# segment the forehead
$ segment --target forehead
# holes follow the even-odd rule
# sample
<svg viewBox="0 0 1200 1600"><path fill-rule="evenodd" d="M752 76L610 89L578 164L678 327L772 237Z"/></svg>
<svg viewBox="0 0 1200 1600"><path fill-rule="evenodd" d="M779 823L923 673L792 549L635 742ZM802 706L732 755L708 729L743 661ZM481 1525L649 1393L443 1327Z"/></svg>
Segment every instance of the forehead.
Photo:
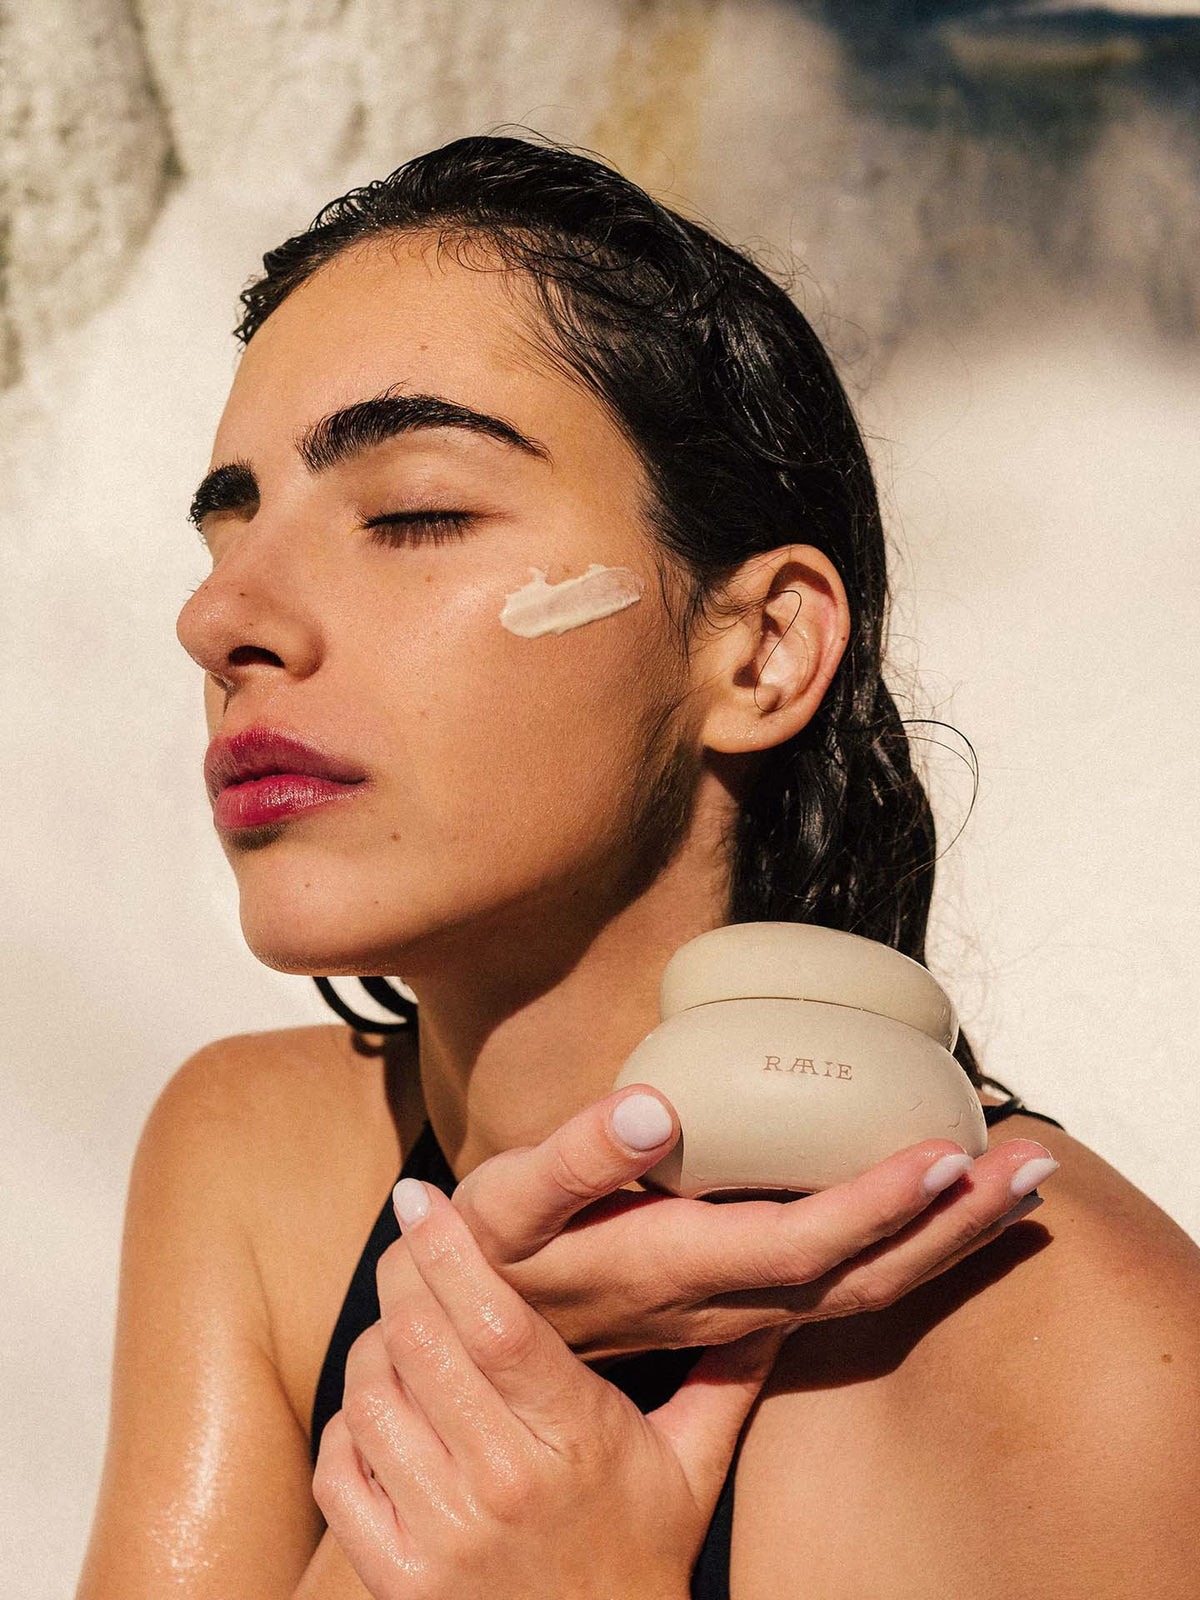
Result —
<svg viewBox="0 0 1200 1600"><path fill-rule="evenodd" d="M557 461L556 442L568 453L587 439L588 448L623 453L633 467L634 453L605 407L581 382L561 372L538 348L532 293L522 275L492 265L472 246L469 266L457 261L452 247L439 252L433 237L411 235L370 240L344 251L292 291L261 325L243 352L217 434L213 460L263 439L264 419L292 435L318 417L392 385L430 393L497 414L548 443Z"/></svg>

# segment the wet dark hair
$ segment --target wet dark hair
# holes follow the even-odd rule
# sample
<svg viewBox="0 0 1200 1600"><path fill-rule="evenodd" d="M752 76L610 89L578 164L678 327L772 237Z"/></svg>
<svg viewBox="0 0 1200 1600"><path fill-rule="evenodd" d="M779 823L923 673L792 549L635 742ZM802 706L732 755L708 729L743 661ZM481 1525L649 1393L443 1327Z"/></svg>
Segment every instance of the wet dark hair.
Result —
<svg viewBox="0 0 1200 1600"><path fill-rule="evenodd" d="M797 735L761 754L745 788L731 840L728 922L776 920L814 923L879 940L922 962L935 873L937 834L928 795L911 762L908 734L881 673L889 606L884 532L872 469L850 402L819 338L787 292L748 257L651 196L597 158L546 140L490 135L455 140L324 206L308 228L263 256L264 271L239 296L245 312L234 333L244 344L297 286L347 248L406 234L430 234L467 264L519 269L539 315L539 337L547 352L605 405L641 458L650 491L645 513L664 565L682 578L683 614L672 622L685 649L696 619L729 616L719 593L724 580L748 559L791 543L812 543L837 567L849 598L852 631L840 664L813 718ZM324 978L314 980L338 1015L367 1033L412 1028L416 1009L383 978L361 978L364 989L403 1023L375 1023L354 1014ZM987 1082L962 1031L954 1053L975 1087Z"/></svg>

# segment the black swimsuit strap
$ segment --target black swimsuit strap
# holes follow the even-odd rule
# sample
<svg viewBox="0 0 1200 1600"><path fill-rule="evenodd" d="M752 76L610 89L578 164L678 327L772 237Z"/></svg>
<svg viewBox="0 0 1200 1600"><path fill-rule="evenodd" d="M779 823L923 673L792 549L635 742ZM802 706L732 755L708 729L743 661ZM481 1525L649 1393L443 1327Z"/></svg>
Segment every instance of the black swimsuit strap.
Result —
<svg viewBox="0 0 1200 1600"><path fill-rule="evenodd" d="M356 1265L325 1356L315 1391L310 1433L310 1456L315 1468L321 1432L331 1416L341 1409L345 1378L345 1365L349 1350L358 1335L380 1319L376 1273L379 1258L389 1245L401 1237L390 1188ZM433 1183L449 1196L457 1182L426 1118L398 1176L414 1176Z"/></svg>
<svg viewBox="0 0 1200 1600"><path fill-rule="evenodd" d="M1019 1096L1013 1095L1009 1100L1000 1105L983 1107L985 1122L989 1127L1015 1113L1033 1117L1046 1121L1057 1127L1062 1131L1066 1131L1062 1124L1055 1119L1045 1114L1037 1112L1025 1106Z"/></svg>

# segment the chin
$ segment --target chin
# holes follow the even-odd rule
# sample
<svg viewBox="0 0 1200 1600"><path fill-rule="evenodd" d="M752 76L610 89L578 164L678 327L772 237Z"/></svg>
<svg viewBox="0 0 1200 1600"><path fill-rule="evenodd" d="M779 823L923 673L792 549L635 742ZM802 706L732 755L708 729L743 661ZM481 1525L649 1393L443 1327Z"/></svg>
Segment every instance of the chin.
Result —
<svg viewBox="0 0 1200 1600"><path fill-rule="evenodd" d="M510 949L517 928L522 933L540 920L542 900L521 885L480 884L484 875L470 862L460 863L456 877L445 871L406 875L366 854L354 860L298 851L287 856L261 857L238 866L240 927L245 943L258 961L272 970L295 976L400 976L405 979L482 959L494 948Z"/></svg>
<svg viewBox="0 0 1200 1600"><path fill-rule="evenodd" d="M314 941L302 948L294 938L284 944L276 939L260 940L247 937L246 942L251 952L262 965L283 974L313 977L340 977L395 976L401 967L394 945L380 950L373 956L360 945L336 945Z"/></svg>
<svg viewBox="0 0 1200 1600"><path fill-rule="evenodd" d="M260 963L280 973L302 976L383 976L403 970L398 964L408 943L401 909L385 928L366 928L350 908L362 904L362 897L344 889L335 901L314 893L297 902L293 896L263 896L243 893L240 908L241 931L247 946Z"/></svg>

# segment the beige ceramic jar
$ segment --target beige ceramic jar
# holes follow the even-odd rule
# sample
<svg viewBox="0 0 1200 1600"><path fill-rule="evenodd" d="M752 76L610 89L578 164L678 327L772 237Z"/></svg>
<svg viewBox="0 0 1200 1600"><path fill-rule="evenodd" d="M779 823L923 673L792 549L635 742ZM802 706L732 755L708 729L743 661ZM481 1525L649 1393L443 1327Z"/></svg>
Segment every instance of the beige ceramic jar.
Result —
<svg viewBox="0 0 1200 1600"><path fill-rule="evenodd" d="M952 1001L923 965L878 941L810 924L750 921L709 930L683 945L665 965L660 988L661 1023L630 1053L613 1087L645 1082L662 1092L675 1107L683 1131L674 1148L642 1177L642 1183L680 1196L741 1198L813 1192L856 1177L887 1156L929 1137L949 1138L977 1157L988 1147L982 1106L964 1069L952 1056L959 1025Z"/></svg>

